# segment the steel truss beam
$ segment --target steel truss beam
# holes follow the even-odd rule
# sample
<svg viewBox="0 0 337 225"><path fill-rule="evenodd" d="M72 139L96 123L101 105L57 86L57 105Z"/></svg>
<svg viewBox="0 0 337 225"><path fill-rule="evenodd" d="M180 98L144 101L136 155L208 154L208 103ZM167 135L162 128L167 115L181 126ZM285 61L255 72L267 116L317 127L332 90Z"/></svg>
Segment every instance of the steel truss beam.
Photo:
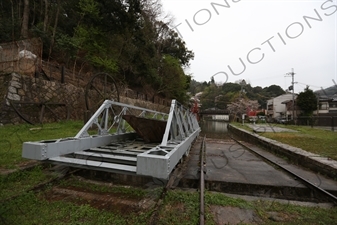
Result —
<svg viewBox="0 0 337 225"><path fill-rule="evenodd" d="M189 150L194 139L199 135L200 129L195 116L186 108L175 100L172 100L171 106L169 114L112 101L106 100L102 105L88 121L78 133L75 137L62 139L33 142L25 142L23 145L22 157L37 160L48 160L52 162L83 168L115 172L128 173L134 173L139 175L150 176L163 179L168 179L171 172L179 162L183 156L188 154ZM140 145L140 149L134 147L128 149L125 144L136 140L138 136L127 122L123 119L123 115L131 115L139 117L149 118L166 121L166 128L161 143L144 146ZM97 133L92 136L92 127L97 127Z"/></svg>

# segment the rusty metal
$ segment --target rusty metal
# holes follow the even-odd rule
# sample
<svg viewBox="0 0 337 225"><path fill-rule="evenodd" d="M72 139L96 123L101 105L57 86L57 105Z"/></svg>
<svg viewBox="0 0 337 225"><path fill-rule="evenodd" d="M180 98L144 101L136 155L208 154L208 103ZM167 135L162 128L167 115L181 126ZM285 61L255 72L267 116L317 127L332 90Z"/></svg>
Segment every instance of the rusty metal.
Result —
<svg viewBox="0 0 337 225"><path fill-rule="evenodd" d="M132 115L123 115L122 118L127 121L140 137L144 139L145 142L150 143L160 143L162 140L165 130L167 121L154 119L150 118L139 117Z"/></svg>
<svg viewBox="0 0 337 225"><path fill-rule="evenodd" d="M9 101L10 105L12 108L20 118L29 124L34 125L36 122L30 117L34 117L39 118L39 123L42 123L44 117L45 109L48 109L54 116L57 120L61 120L61 119L58 114L53 111L49 106L53 105L54 106L61 106L66 107L68 106L66 104L62 103L55 103L41 102L21 101ZM22 106L18 107L20 105L32 105L37 107L41 107L38 114L37 112L35 116L33 114L29 115L25 115L25 114L22 109ZM67 111L66 119L69 119L69 111L67 107Z"/></svg>
<svg viewBox="0 0 337 225"><path fill-rule="evenodd" d="M92 113L96 111L105 100L113 100L117 102L119 102L119 91L117 87L117 85L112 75L105 73L97 73L91 77L85 88L85 97L86 109Z"/></svg>
<svg viewBox="0 0 337 225"><path fill-rule="evenodd" d="M10 101L10 104L13 109L20 118L29 124L34 125L33 121L32 123L29 119L27 119L25 115L24 115L20 112L12 101Z"/></svg>
<svg viewBox="0 0 337 225"><path fill-rule="evenodd" d="M205 169L205 155L206 143L205 145L206 140L206 136L205 135L202 141L200 153L200 221L199 225L204 225L205 216L204 199L204 195L205 181L204 177Z"/></svg>

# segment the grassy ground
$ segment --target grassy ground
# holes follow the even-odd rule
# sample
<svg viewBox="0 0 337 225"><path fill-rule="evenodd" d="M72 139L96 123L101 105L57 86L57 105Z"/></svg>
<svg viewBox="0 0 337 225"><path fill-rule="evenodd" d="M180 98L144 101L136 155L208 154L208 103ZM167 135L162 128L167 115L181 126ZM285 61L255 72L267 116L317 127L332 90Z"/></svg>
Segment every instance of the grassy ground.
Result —
<svg viewBox="0 0 337 225"><path fill-rule="evenodd" d="M17 171L8 175L0 175L0 200L8 199L15 196L26 193L29 190L37 185L48 181L56 177L56 175L48 172L44 170L41 166L38 166L30 170L21 171Z"/></svg>
<svg viewBox="0 0 337 225"><path fill-rule="evenodd" d="M299 132L288 132L272 133L274 132L259 133L259 135L272 139L276 140L283 143L300 148L304 150L337 160L337 132L334 132L317 128L313 128L305 126L270 124L272 126L276 126L294 130ZM232 125L234 125L252 132L252 129L247 126L242 126L242 124L236 123Z"/></svg>
<svg viewBox="0 0 337 225"><path fill-rule="evenodd" d="M66 201L49 201L43 197L43 192L37 195L33 193L27 193L13 200L8 204L3 204L0 208L0 221L2 220L4 224L18 224L22 225L27 224L27 225L34 224L90 224L94 225L99 224L146 224L146 221L142 215L125 215L97 209L91 206L87 203L81 204L76 204Z"/></svg>
<svg viewBox="0 0 337 225"><path fill-rule="evenodd" d="M336 224L337 213L337 208L329 208L331 209L324 208L308 207L298 206L287 203L282 203L260 200L250 201L246 201L241 199L229 197L224 194L220 193L206 193L206 203L209 205L207 206L214 205L222 206L226 208L231 207L248 210L252 211L256 218L255 217L256 224L287 224L291 225L322 224ZM215 216L210 216L210 220L207 224L214 224L211 219ZM208 216L212 213L208 212Z"/></svg>
<svg viewBox="0 0 337 225"><path fill-rule="evenodd" d="M73 137L80 130L83 125L83 121L68 121L66 122L52 123L34 126L25 124L17 125L10 125L0 126L0 169L11 169L16 168L21 165L28 161L21 157L22 151L22 146L23 142L30 141L36 141L69 137Z"/></svg>
<svg viewBox="0 0 337 225"><path fill-rule="evenodd" d="M46 168L39 166L27 171L17 171L8 175L0 175L0 224L20 225L29 224L148 224L155 210L154 205L149 208L136 210L131 207L124 208L115 202L115 198L143 203L147 198L155 201L159 198L162 188L157 188L148 190L137 188L95 184L72 177L55 184L50 184L38 192L31 191L32 187L57 177ZM217 223L219 215L214 213L214 207L225 207L225 211L229 209L247 210L253 213L260 224L336 224L337 218L337 208L328 209L304 207L265 201L250 201L229 197L220 193L206 192L205 198L206 206L206 224L212 225ZM24 141L31 141L74 136L82 126L82 122L63 122L65 123L45 124L39 128L25 125L0 127L0 134L2 138L0 142L1 168L15 168L25 162L21 157L21 146ZM163 201L163 205L157 210L156 224L198 224L199 218L199 193L194 191L169 190ZM111 199L111 202L102 202L88 199L80 195L75 197L63 196L59 193L55 192L55 188L72 191L77 190L99 196L107 196L103 199Z"/></svg>
<svg viewBox="0 0 337 225"><path fill-rule="evenodd" d="M152 213L155 213L155 203L159 198L162 188L147 189L110 185L93 184L85 180L71 177L66 180L52 186L46 188L38 193L30 192L24 192L18 197L5 202L0 199L0 220L1 224L21 224L111 224L151 224ZM219 218L226 219L231 215L226 214L226 210L234 210L244 212L249 211L254 217L255 224L297 224L301 225L312 224L336 224L337 218L337 208L329 208L331 209L296 206L289 204L283 204L275 202L256 200L258 201L247 201L237 198L229 197L222 193L206 192L205 197L206 209L205 220L207 225L219 224ZM158 210L158 216L153 220L154 224L164 225L185 224L187 225L199 223L199 193L195 191L170 190L166 194L162 205ZM116 200L112 201L108 204L90 199L80 196L70 197L70 195L63 196L53 191L56 188L62 188L69 191L78 190L99 196L105 196L104 199L115 198L134 201L139 205L149 198L153 200L152 206L146 209L131 207L123 207ZM214 206L218 209L223 207L225 214L214 213ZM251 224L247 220L245 224Z"/></svg>

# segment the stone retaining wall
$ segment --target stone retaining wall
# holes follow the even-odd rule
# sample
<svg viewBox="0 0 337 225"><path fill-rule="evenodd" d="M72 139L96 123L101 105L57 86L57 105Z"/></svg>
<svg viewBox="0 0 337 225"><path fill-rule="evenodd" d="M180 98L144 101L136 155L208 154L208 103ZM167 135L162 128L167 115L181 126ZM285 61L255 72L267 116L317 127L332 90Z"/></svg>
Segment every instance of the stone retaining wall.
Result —
<svg viewBox="0 0 337 225"><path fill-rule="evenodd" d="M18 115L19 112L22 116L33 123L48 122L70 119L78 120L82 120L86 111L85 102L85 92L84 88L78 87L72 84L66 83L61 83L57 81L50 81L16 73L11 73L7 74L0 74L0 94L2 98L0 101L1 106L0 117L0 123L5 124L16 124L24 121ZM138 99L133 99L120 96L120 102L145 108L168 113L169 111L169 107Z"/></svg>
<svg viewBox="0 0 337 225"><path fill-rule="evenodd" d="M62 84L58 82L50 81L39 79L29 76L22 75L15 73L5 74L0 76L0 82L1 84L0 93L3 98L1 104L0 123L6 124L11 123L13 124L22 122L22 119L18 116L17 112L30 121L37 123L40 119L44 122L63 120L70 118L75 119L81 119L83 115L84 95L84 90L73 85L69 84ZM42 109L44 118L40 118Z"/></svg>
<svg viewBox="0 0 337 225"><path fill-rule="evenodd" d="M0 43L0 71L10 73L14 72L27 75L32 75L35 73L36 69L40 64L42 52L42 47L43 45L41 39L37 38L28 39L6 43Z"/></svg>
<svg viewBox="0 0 337 225"><path fill-rule="evenodd" d="M334 179L337 179L337 161L324 157L320 156L316 154L305 151L302 149L285 144L279 142L259 135L255 133L249 132L229 124L228 129L231 132L235 135L241 137L249 142L251 142L263 147L268 150L273 152L279 155L287 157L290 161L309 169L315 172L326 175Z"/></svg>

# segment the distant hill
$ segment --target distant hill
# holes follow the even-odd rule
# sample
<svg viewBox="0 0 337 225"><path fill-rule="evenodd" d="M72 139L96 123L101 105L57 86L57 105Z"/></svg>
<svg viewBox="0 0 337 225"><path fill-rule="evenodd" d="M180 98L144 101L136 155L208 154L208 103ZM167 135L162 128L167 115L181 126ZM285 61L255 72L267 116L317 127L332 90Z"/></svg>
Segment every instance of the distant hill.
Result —
<svg viewBox="0 0 337 225"><path fill-rule="evenodd" d="M234 102L241 96L250 100L257 100L261 108L266 108L266 104L267 100L280 95L286 93L280 86L276 85L272 85L263 88L259 86L253 87L248 83L243 85L238 81L234 83L229 82L221 84L215 84L214 81L204 82L199 82L192 79L190 83L190 87L189 91L193 97L198 93L202 91L202 95L199 98L202 105L203 109L213 108L226 109L227 104Z"/></svg>
<svg viewBox="0 0 337 225"><path fill-rule="evenodd" d="M332 86L322 90L318 90L313 93L319 94L318 95L322 98L334 98L332 97L336 98L337 96L337 86L335 85Z"/></svg>

